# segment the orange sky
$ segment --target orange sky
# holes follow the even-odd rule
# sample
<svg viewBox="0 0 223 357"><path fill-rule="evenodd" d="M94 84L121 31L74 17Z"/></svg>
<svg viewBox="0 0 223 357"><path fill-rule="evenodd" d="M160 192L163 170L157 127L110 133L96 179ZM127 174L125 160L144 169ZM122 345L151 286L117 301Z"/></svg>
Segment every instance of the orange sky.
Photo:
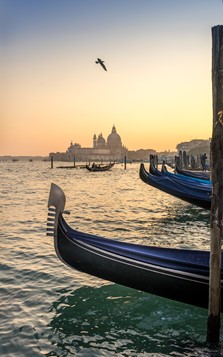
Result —
<svg viewBox="0 0 223 357"><path fill-rule="evenodd" d="M93 135L102 133L105 139L109 135L114 124L125 146L130 150L153 148L158 151L175 150L177 143L194 139L209 139L212 134L211 27L220 24L223 12L223 5L221 1L200 0L183 2L175 0L144 0L138 2L131 0L116 0L112 2L81 0L53 1L3 0L3 32L0 38L0 45L4 55L1 61L1 108L0 155L47 155L51 152L66 151L71 141L79 143L83 147L91 147ZM107 72L94 62L100 56L108 68Z"/></svg>

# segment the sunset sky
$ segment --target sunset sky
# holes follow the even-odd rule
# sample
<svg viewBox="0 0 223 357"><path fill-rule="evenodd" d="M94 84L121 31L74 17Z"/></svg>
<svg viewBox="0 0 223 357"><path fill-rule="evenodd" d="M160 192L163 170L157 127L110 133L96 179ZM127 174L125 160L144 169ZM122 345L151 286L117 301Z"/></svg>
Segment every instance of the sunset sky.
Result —
<svg viewBox="0 0 223 357"><path fill-rule="evenodd" d="M47 155L51 152L65 152L71 141L78 143L83 147L92 147L93 135L102 133L106 140L114 124L124 144L129 150L146 149L154 149L158 151L175 150L177 143L194 139L209 139L212 135L212 98L211 65L212 48L211 27L223 24L223 4L221 0L50 0L0 0L0 151L0 155ZM99 57L104 60L108 69L106 73L95 61Z"/></svg>

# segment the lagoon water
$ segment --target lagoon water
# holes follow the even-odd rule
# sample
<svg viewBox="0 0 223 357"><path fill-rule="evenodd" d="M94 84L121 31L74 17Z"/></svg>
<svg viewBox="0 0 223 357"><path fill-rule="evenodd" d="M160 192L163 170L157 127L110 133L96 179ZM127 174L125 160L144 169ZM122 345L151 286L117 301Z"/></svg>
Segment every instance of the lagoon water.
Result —
<svg viewBox="0 0 223 357"><path fill-rule="evenodd" d="M46 236L47 203L51 181L57 184L65 191L67 199L66 208L71 214L65 218L73 228L103 236L142 244L193 249L209 249L210 233L209 222L210 216L209 212L191 205L159 191L143 183L139 177L139 164L127 165L126 171L122 165L117 165L109 172L91 173L84 169L63 170L55 167L65 163L55 163L52 170L49 162L1 161L0 166L0 178L1 182L0 201L1 226L0 235L1 258L0 265L0 356L14 357L19 356L146 356L223 356L223 342L217 349L209 349L206 345L207 310L176 302L104 281L68 268L56 256L53 244L53 238Z"/></svg>

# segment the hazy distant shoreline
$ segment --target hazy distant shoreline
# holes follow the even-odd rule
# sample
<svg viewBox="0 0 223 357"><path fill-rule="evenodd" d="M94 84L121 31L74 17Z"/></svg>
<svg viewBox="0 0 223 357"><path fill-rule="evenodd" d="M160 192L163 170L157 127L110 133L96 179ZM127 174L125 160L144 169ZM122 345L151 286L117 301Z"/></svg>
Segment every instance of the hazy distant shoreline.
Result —
<svg viewBox="0 0 223 357"><path fill-rule="evenodd" d="M0 161L14 161L12 160L19 161L27 161L31 160L36 161L49 161L49 156L24 156L8 155L2 155L4 156L0 156Z"/></svg>

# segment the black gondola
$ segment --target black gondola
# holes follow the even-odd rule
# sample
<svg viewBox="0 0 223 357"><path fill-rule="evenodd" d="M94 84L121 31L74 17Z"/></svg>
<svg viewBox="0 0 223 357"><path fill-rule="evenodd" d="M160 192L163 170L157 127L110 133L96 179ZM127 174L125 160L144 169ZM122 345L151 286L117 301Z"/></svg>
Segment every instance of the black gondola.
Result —
<svg viewBox="0 0 223 357"><path fill-rule="evenodd" d="M61 188L54 184L51 184L48 206L49 211L48 216L48 235L54 236L54 243L56 254L62 262L70 267L91 275L113 282L132 288L174 300L204 308L208 308L209 282L209 253L208 251L167 248L139 245L101 237L91 234L84 233L70 227L66 222L63 216L66 198L64 193ZM221 280L221 290L223 286L223 280ZM220 307L223 308L223 299ZM223 274L221 272L221 279L223 278Z"/></svg>
<svg viewBox="0 0 223 357"><path fill-rule="evenodd" d="M176 164L175 169L176 173L191 177L204 179L205 180L210 180L210 172L202 171L197 171L181 169L178 164Z"/></svg>
<svg viewBox="0 0 223 357"><path fill-rule="evenodd" d="M107 165L94 164L94 162L91 166L87 165L86 164L86 169L91 172L98 172L107 171L111 169L114 165L114 163L111 163Z"/></svg>

